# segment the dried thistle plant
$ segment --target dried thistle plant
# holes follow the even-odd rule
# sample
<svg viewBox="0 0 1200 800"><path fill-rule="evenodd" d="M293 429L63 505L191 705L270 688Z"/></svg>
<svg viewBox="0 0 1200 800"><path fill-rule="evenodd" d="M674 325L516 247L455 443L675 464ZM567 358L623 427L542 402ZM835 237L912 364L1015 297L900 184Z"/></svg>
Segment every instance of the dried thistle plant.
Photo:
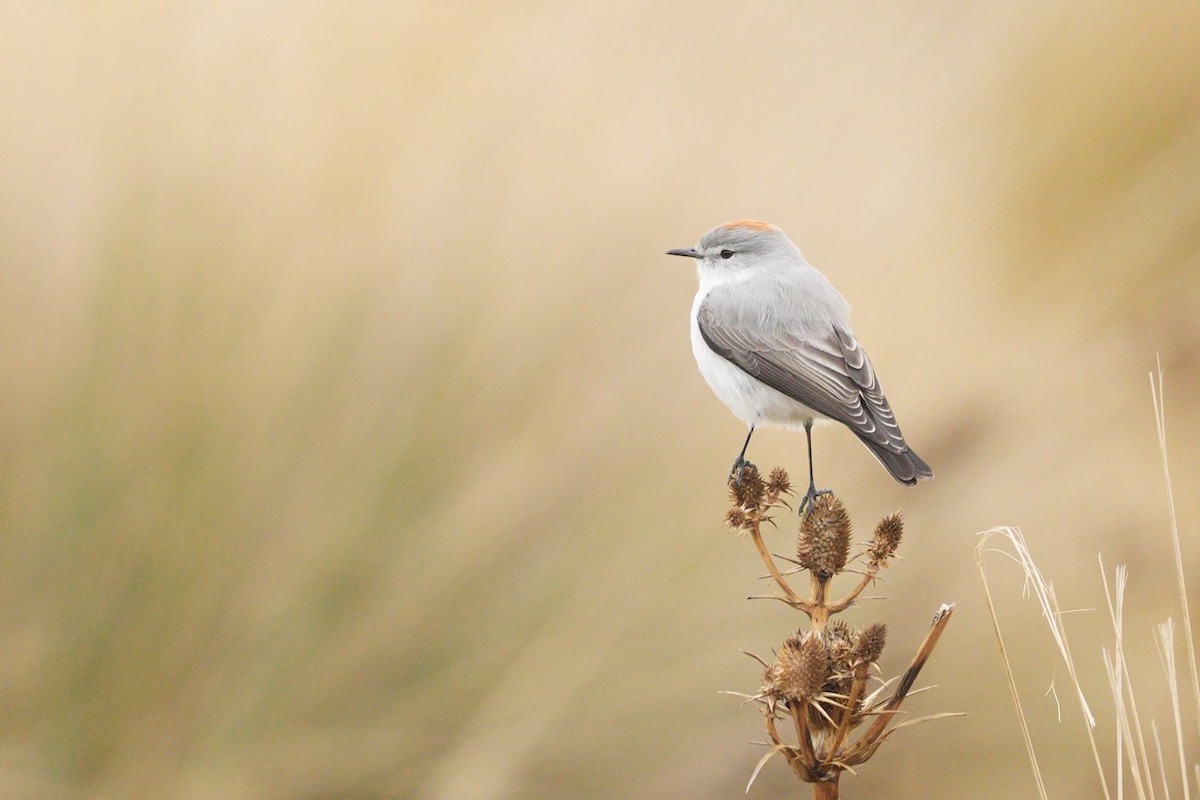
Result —
<svg viewBox="0 0 1200 800"><path fill-rule="evenodd" d="M791 510L785 499L792 491L786 471L776 467L765 481L753 465L747 464L730 487L730 507L726 515L727 525L751 538L779 593L752 597L778 600L807 614L810 625L787 638L777 649L772 662L753 655L764 667L762 686L756 695L738 694L753 702L764 716L770 749L753 771L750 785L770 758L781 754L798 778L814 786L814 798L837 798L840 774L869 760L892 732L906 726L952 714L942 714L896 723L902 705L950 618L954 605L941 605L929 631L907 670L897 679L881 680L878 663L886 642L887 627L878 621L857 629L834 617L851 606L894 557L903 535L903 520L897 512L877 523L871 539L853 556L850 514L833 493L819 495L801 517L795 557L786 574L809 573L809 588L804 595L792 587L763 541L762 526L780 509ZM860 574L857 584L843 596L830 600L832 579L848 571Z"/></svg>

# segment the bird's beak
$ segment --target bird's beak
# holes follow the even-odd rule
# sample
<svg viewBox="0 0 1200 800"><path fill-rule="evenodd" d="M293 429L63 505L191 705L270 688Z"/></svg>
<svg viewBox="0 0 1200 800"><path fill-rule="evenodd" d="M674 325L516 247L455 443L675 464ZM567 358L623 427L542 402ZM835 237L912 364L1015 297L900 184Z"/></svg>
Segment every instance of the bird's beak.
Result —
<svg viewBox="0 0 1200 800"><path fill-rule="evenodd" d="M699 259L703 258L703 255L694 248L677 248L666 251L666 254L670 255L690 257L690 258Z"/></svg>

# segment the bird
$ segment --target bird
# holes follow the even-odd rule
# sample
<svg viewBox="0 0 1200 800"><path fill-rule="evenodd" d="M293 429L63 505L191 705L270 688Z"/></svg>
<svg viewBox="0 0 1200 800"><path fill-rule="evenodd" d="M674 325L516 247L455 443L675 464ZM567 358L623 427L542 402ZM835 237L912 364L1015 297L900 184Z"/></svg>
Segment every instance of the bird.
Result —
<svg viewBox="0 0 1200 800"><path fill-rule="evenodd" d="M670 249L666 254L695 260L699 284L691 310L691 345L700 373L718 398L750 428L730 474L730 482L739 481L748 462L745 457L753 432L760 426L804 428L808 449L809 487L799 506L800 513L828 490L815 487L811 433L815 422L832 421L847 426L897 481L908 486L933 477L933 470L907 444L869 358L849 325L849 304L824 275L805 260L797 246L776 225L756 220L740 220L717 226L703 235L695 247Z"/></svg>

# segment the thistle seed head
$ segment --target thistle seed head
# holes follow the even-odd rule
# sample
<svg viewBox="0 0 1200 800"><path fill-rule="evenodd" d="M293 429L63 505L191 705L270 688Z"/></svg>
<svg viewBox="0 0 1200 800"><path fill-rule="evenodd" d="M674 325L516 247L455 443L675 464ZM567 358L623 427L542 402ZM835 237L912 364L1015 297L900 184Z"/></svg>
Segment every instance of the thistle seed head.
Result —
<svg viewBox="0 0 1200 800"><path fill-rule="evenodd" d="M823 494L815 498L810 512L803 516L798 539L797 557L799 564L819 578L829 578L843 570L849 557L851 530L849 515L840 500L834 494Z"/></svg>
<svg viewBox="0 0 1200 800"><path fill-rule="evenodd" d="M821 637L812 631L794 635L784 642L778 653L776 662L765 674L764 693L785 701L794 699L807 700L817 695L822 689L829 671L829 655Z"/></svg>
<svg viewBox="0 0 1200 800"><path fill-rule="evenodd" d="M861 630L855 638L853 653L855 660L859 662L873 663L877 662L883 651L886 639L887 628L884 623L876 622L870 624Z"/></svg>
<svg viewBox="0 0 1200 800"><path fill-rule="evenodd" d="M845 622L835 617L825 627L824 636L834 671L845 671L849 664L854 647L854 639L853 632Z"/></svg>
<svg viewBox="0 0 1200 800"><path fill-rule="evenodd" d="M726 523L731 529L740 531L745 529L751 523L750 519L744 510L738 506L733 506L726 512Z"/></svg>
<svg viewBox="0 0 1200 800"><path fill-rule="evenodd" d="M731 478L729 486L731 501L740 507L760 509L765 506L766 485L756 466L748 462L741 466Z"/></svg>
<svg viewBox="0 0 1200 800"><path fill-rule="evenodd" d="M768 490L776 495L780 495L790 493L791 489L790 479L788 473L782 467L775 467L772 470L767 481L766 486Z"/></svg>
<svg viewBox="0 0 1200 800"><path fill-rule="evenodd" d="M898 511L883 518L876 526L871 544L868 547L868 558L871 564L878 566L884 564L893 557L901 541L903 533L903 521L902 514Z"/></svg>

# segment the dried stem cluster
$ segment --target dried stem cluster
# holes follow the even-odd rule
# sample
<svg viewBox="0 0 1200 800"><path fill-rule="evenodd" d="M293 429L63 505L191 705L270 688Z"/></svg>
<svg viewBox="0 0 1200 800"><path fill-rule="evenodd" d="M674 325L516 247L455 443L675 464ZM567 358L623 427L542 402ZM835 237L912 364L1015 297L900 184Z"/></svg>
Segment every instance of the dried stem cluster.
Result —
<svg viewBox="0 0 1200 800"><path fill-rule="evenodd" d="M799 779L814 785L815 798L837 798L840 774L868 760L893 731L934 717L894 724L902 705L950 618L954 606L942 605L909 668L898 679L880 680L878 662L886 641L886 625L876 622L857 629L833 617L853 605L894 556L903 535L903 521L899 513L887 516L876 525L872 538L855 556L851 556L851 521L843 504L833 493L820 494L801 517L795 557L783 572L763 541L762 527L777 509L791 509L783 499L792 492L786 471L776 468L765 481L753 465L747 465L730 487L731 506L725 518L730 527L750 536L778 592L753 598L778 600L806 613L811 624L784 640L771 662L754 656L764 667L762 687L756 695L740 695L754 702L764 715L771 750L758 763L750 782L773 755L782 755ZM860 573L856 583L846 594L831 600L832 578L847 571ZM786 576L808 572L808 591L802 594L791 585ZM860 734L852 734L869 721Z"/></svg>

